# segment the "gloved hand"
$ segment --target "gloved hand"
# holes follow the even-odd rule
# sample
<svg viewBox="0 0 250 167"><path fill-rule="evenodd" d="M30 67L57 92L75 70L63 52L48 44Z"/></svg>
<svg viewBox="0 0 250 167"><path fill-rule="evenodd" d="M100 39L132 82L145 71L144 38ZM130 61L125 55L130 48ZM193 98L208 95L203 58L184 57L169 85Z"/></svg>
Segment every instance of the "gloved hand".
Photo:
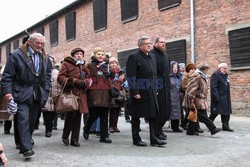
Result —
<svg viewBox="0 0 250 167"><path fill-rule="evenodd" d="M76 87L80 89L81 88L87 87L86 86L86 81L84 80L78 79L74 79L74 81L73 82Z"/></svg>
<svg viewBox="0 0 250 167"><path fill-rule="evenodd" d="M103 72L103 75L107 77L111 77L111 72L109 71L105 71L107 72Z"/></svg>

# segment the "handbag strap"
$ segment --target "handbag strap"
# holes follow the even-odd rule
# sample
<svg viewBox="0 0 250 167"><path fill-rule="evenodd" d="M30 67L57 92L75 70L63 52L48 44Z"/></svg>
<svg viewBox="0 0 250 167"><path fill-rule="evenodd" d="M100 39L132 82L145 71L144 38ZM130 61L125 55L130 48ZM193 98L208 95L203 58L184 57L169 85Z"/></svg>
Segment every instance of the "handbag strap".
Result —
<svg viewBox="0 0 250 167"><path fill-rule="evenodd" d="M68 78L65 78L63 84L63 86L60 92L60 94L61 96L63 92L68 80Z"/></svg>

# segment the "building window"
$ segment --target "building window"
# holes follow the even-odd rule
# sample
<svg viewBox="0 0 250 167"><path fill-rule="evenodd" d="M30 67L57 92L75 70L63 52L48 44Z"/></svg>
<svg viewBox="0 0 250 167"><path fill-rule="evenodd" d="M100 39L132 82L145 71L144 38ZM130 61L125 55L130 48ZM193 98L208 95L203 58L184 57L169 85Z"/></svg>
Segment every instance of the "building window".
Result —
<svg viewBox="0 0 250 167"><path fill-rule="evenodd" d="M39 27L41 28L37 29L37 33L42 33L40 34L44 35L44 27Z"/></svg>
<svg viewBox="0 0 250 167"><path fill-rule="evenodd" d="M107 0L94 0L93 3L93 10L94 26L94 31L97 32L104 30L107 28Z"/></svg>
<svg viewBox="0 0 250 167"><path fill-rule="evenodd" d="M56 46L58 43L58 20L55 20L49 24L50 38L50 45L52 46Z"/></svg>
<svg viewBox="0 0 250 167"><path fill-rule="evenodd" d="M229 43L230 53L231 67L234 68L250 67L250 27L245 28L239 29L237 30L229 31Z"/></svg>
<svg viewBox="0 0 250 167"><path fill-rule="evenodd" d="M182 0L158 0L158 9L162 11L163 10L167 9L180 5L181 1Z"/></svg>
<svg viewBox="0 0 250 167"><path fill-rule="evenodd" d="M19 46L19 40L15 40L13 43L13 48L14 50L18 48Z"/></svg>
<svg viewBox="0 0 250 167"><path fill-rule="evenodd" d="M131 54L139 49L137 48L133 49L132 49L124 51L118 52L118 60L119 64L122 69L125 69L127 61L127 60L130 55Z"/></svg>
<svg viewBox="0 0 250 167"><path fill-rule="evenodd" d="M76 14L75 12L71 12L69 13L65 16L65 20L66 34L66 40L71 40L75 39L76 33Z"/></svg>
<svg viewBox="0 0 250 167"><path fill-rule="evenodd" d="M7 44L6 47L6 60L8 58L11 52L11 44Z"/></svg>
<svg viewBox="0 0 250 167"><path fill-rule="evenodd" d="M124 23L134 20L138 18L138 0L121 0L121 14L122 22Z"/></svg>
<svg viewBox="0 0 250 167"><path fill-rule="evenodd" d="M171 43L166 43L166 46L167 52L171 61L177 61L179 63L186 63L186 40L178 40L180 41L169 42Z"/></svg>

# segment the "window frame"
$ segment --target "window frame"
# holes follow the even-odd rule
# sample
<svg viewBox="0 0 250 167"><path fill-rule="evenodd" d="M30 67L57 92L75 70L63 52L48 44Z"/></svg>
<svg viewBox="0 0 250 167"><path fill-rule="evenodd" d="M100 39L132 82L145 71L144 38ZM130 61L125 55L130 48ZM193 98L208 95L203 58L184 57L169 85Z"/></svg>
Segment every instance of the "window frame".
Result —
<svg viewBox="0 0 250 167"><path fill-rule="evenodd" d="M50 46L53 47L58 45L58 20L53 20L53 21L49 23L49 27L50 39ZM54 39L55 38L56 38L55 41L54 41L52 37L54 37L51 35L55 35ZM54 30L55 32L54 31L53 33L53 28L57 30Z"/></svg>
<svg viewBox="0 0 250 167"><path fill-rule="evenodd" d="M171 1L169 0L158 0L158 9L161 11L169 9L180 5L182 1L183 0L171 0L174 1L178 1L175 3L170 4L172 5L167 5L167 7L165 3L165 6L163 1ZM160 7L160 5L164 5L164 7ZM161 4L162 3L164 4Z"/></svg>
<svg viewBox="0 0 250 167"><path fill-rule="evenodd" d="M107 0L94 0L93 3L93 20L94 32L96 32L96 33L107 29ZM101 8L99 7L103 7L102 10L98 10L97 12L96 8L99 9ZM101 21L102 25L98 25L96 24L100 22ZM102 17L103 15L103 20L98 20L98 19Z"/></svg>
<svg viewBox="0 0 250 167"><path fill-rule="evenodd" d="M65 15L65 29L66 41L71 41L76 39L76 13L77 12L73 11L68 13ZM73 29L72 31L74 32L70 32L70 29L67 29L72 26L73 23Z"/></svg>
<svg viewBox="0 0 250 167"><path fill-rule="evenodd" d="M135 5L136 10L135 13L137 13L133 16L126 17L124 13L124 11L129 11L126 9L124 9L126 6L124 3L125 3L124 1L128 2L127 3L126 4L128 4L129 1L131 3L132 3L132 0L124 0L120 0L121 12L121 20L123 24L124 24L131 21L136 20L138 19L139 13L139 4L138 0L133 0L136 4ZM129 5L126 5L129 6L132 11L132 9L131 4Z"/></svg>

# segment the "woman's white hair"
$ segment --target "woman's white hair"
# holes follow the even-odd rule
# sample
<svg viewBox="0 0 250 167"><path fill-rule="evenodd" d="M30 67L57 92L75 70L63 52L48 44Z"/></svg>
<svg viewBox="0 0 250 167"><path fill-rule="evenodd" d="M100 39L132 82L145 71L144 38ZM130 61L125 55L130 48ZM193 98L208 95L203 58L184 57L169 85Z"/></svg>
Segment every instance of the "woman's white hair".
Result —
<svg viewBox="0 0 250 167"><path fill-rule="evenodd" d="M221 68L228 68L228 65L225 63L220 63L218 66L219 70Z"/></svg>

